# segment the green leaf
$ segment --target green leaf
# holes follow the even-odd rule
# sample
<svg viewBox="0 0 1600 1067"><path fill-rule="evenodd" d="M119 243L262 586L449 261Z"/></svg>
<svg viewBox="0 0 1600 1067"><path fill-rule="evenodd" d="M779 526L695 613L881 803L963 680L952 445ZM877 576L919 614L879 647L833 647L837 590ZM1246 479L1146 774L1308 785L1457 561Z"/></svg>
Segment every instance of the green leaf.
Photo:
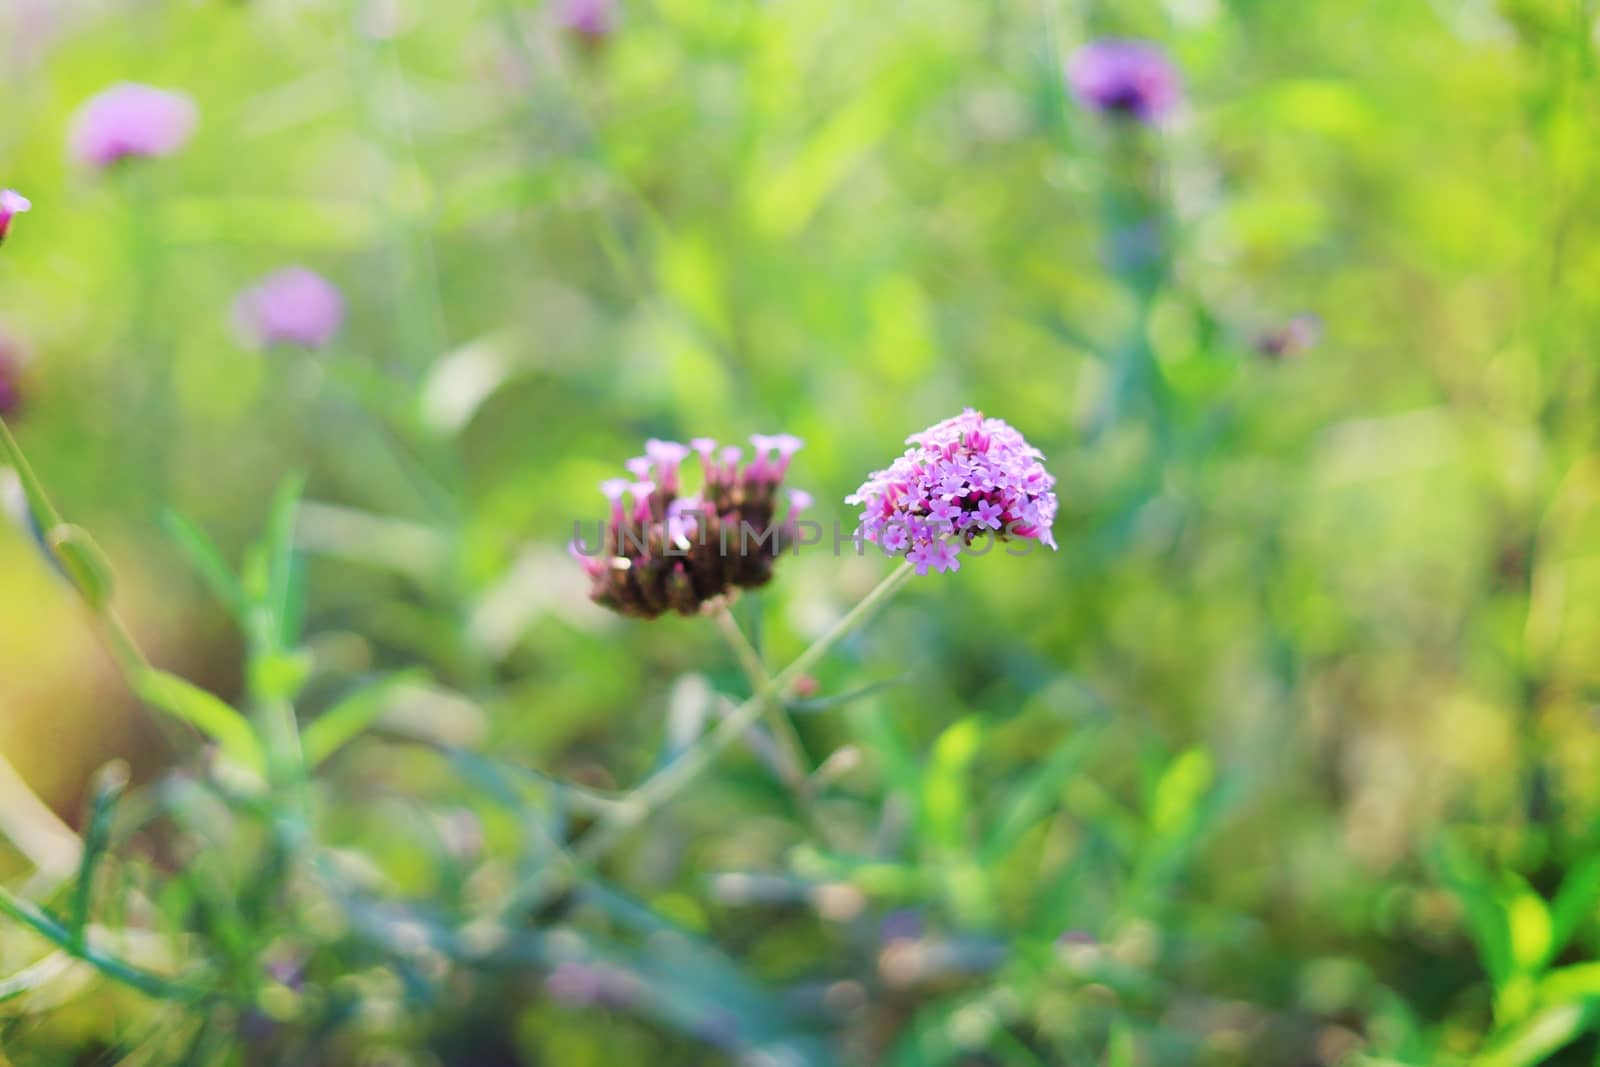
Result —
<svg viewBox="0 0 1600 1067"><path fill-rule="evenodd" d="M258 652L247 667L252 698L262 703L295 701L311 676L315 666L314 656L307 650Z"/></svg>
<svg viewBox="0 0 1600 1067"><path fill-rule="evenodd" d="M1442 880L1462 905L1469 929L1487 971L1496 986L1503 985L1512 970L1510 936L1505 917L1490 879L1463 843L1452 839L1439 849L1437 855Z"/></svg>
<svg viewBox="0 0 1600 1067"><path fill-rule="evenodd" d="M387 709L394 694L399 688L426 683L431 679L427 671L419 669L409 671L359 687L320 715L303 730L302 746L308 766L316 767L372 726Z"/></svg>
<svg viewBox="0 0 1600 1067"><path fill-rule="evenodd" d="M104 553L85 529L68 523L62 523L48 530L47 539L50 548L73 584L93 611L100 612L110 603L115 584L112 569Z"/></svg>
<svg viewBox="0 0 1600 1067"><path fill-rule="evenodd" d="M1550 955L1560 952L1564 948L1585 922L1592 920L1600 903L1600 855L1594 855L1577 864L1563 881L1550 906L1552 925Z"/></svg>
<svg viewBox="0 0 1600 1067"><path fill-rule="evenodd" d="M966 778L981 743L982 727L978 719L969 717L953 724L940 735L933 748L922 786L923 813L929 840L946 849L960 850L966 841L965 821L971 809Z"/></svg>
<svg viewBox="0 0 1600 1067"><path fill-rule="evenodd" d="M996 862L1015 848L1030 828L1053 810L1064 805L1063 789L1066 783L1084 763L1099 739L1099 730L1091 728L1082 730L1058 744L1043 764L1009 790L997 825L984 847L988 862Z"/></svg>
<svg viewBox="0 0 1600 1067"><path fill-rule="evenodd" d="M243 766L260 773L265 765L261 744L246 719L230 706L212 694L173 674L152 668L144 671L134 682L135 691L145 702L195 727L216 741L227 756Z"/></svg>
<svg viewBox="0 0 1600 1067"><path fill-rule="evenodd" d="M1541 1002L1547 1004L1558 1004L1586 1000L1600 1000L1600 963L1584 963L1556 969L1547 974L1539 987L1538 997Z"/></svg>
<svg viewBox="0 0 1600 1067"><path fill-rule="evenodd" d="M298 474L285 477L276 491L270 511L262 548L266 567L267 605L276 624L275 638L278 649L292 647L299 634L303 604L303 592L300 581L300 568L295 545L295 527L298 508L304 485L304 477Z"/></svg>
<svg viewBox="0 0 1600 1067"><path fill-rule="evenodd" d="M1106 1067L1135 1067L1135 1046L1131 1030L1123 1020L1118 1019L1113 1022L1107 1044Z"/></svg>
<svg viewBox="0 0 1600 1067"><path fill-rule="evenodd" d="M1534 972L1542 968L1551 951L1553 943L1551 912L1543 900L1532 891L1522 890L1512 897L1506 909L1509 942L1513 963L1523 971Z"/></svg>
<svg viewBox="0 0 1600 1067"><path fill-rule="evenodd" d="M858 706L846 710L845 716L854 738L880 759L890 788L913 799L920 783L920 772L910 747L889 716L880 706Z"/></svg>
<svg viewBox="0 0 1600 1067"><path fill-rule="evenodd" d="M1517 1027L1472 1061L1473 1067L1530 1067L1545 1063L1552 1054L1569 1044L1593 1024L1596 1009L1593 1004L1564 1004L1545 1010Z"/></svg>
<svg viewBox="0 0 1600 1067"><path fill-rule="evenodd" d="M75 962L66 952L57 951L7 978L0 979L0 1005L40 988L69 970Z"/></svg>
<svg viewBox="0 0 1600 1067"><path fill-rule="evenodd" d="M73 896L68 929L72 937L81 945L84 941L92 910L95 873L109 846L112 815L129 781L129 771L126 763L118 760L107 765L96 777L83 837L84 842L78 877Z"/></svg>
<svg viewBox="0 0 1600 1067"><path fill-rule="evenodd" d="M169 534L183 551L191 565L202 579L209 590L242 626L247 625L249 612L248 601L243 587L207 534L175 511L167 511L163 517L163 523Z"/></svg>
<svg viewBox="0 0 1600 1067"><path fill-rule="evenodd" d="M1179 834L1192 823L1201 799L1212 784L1214 773L1210 756L1203 749L1191 748L1178 756L1167 768L1153 790L1150 806L1150 826L1158 837L1167 837Z"/></svg>
<svg viewBox="0 0 1600 1067"><path fill-rule="evenodd" d="M871 683L842 694L801 699L791 699L785 703L789 711L803 714L823 712L837 708L904 684L912 680L914 676L910 673Z"/></svg>

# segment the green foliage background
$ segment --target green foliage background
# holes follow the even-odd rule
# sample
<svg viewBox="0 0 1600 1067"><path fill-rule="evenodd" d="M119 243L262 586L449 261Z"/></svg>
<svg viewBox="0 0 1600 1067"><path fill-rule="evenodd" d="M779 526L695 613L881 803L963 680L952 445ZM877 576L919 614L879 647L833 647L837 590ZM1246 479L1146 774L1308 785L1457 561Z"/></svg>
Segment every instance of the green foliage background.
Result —
<svg viewBox="0 0 1600 1067"><path fill-rule="evenodd" d="M260 696L262 670L309 670L297 712L309 724L361 681L411 671L382 728L338 753L311 785L317 831L371 897L329 898L276 871L272 807L217 799L202 756L166 748L23 533L0 530L0 751L78 826L96 766L121 755L138 771L96 886L104 926L161 940L152 969L229 992L204 1011L125 988L83 964L0 996L0 1045L15 1063L180 1063L1595 1064L1600 641L1600 457L1597 24L1591 0L1151 0L1115 5L1062 0L636 0L604 44L586 47L520 0L0 3L0 182L34 199L0 254L0 321L31 356L17 432L64 513L98 536L119 575L118 607L157 663L236 703ZM958 575L918 579L816 672L821 697L866 693L794 716L814 762L840 751L812 807L737 748L559 903L514 919L504 953L452 951L585 820L542 775L608 792L637 784L747 681L707 620L621 621L591 607L563 545L643 438L792 431L808 441L790 476L849 530L844 496L916 431L969 405L1010 421L1047 453L1061 499L1060 553L969 560ZM207 532L236 567L267 524L272 489L294 470L309 477L295 536L304 565L304 630L273 658L241 633L162 523L170 509ZM118 79L184 89L200 103L200 133L178 157L94 176L66 161L65 129L81 101ZM1188 104L1163 130L1130 129L1084 112L1066 95L1060 64L1074 46L1108 32L1160 40L1184 72ZM773 666L787 663L890 570L887 560L814 551L737 610ZM251 352L229 326L234 293L284 263L306 263L342 286L351 316L330 352ZM571 959L609 966L627 994L587 1008L562 1004L545 977ZM1322 318L1320 345L1274 360L1257 343L1301 312ZM7 975L38 961L47 945L10 919L0 930Z"/></svg>

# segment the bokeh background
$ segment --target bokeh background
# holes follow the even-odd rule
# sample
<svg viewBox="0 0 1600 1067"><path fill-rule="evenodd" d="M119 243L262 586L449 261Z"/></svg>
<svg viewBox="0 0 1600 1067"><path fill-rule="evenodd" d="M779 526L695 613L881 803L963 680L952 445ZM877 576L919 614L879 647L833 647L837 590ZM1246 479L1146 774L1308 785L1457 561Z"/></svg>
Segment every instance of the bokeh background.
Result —
<svg viewBox="0 0 1600 1067"><path fill-rule="evenodd" d="M0 183L33 199L0 252L0 341L22 397L11 424L64 514L95 534L117 573L117 608L154 661L232 702L247 691L246 641L174 542L169 511L207 531L234 564L265 527L274 486L302 471L308 722L359 678L412 672L381 728L326 765L317 783L321 833L408 922L465 930L529 865L524 774L626 790L749 686L705 619L621 620L593 606L564 546L644 439L791 432L807 440L788 480L815 493L821 520L855 524L842 499L923 427L971 405L1008 420L1046 452L1061 501L1059 552L970 560L958 574L919 578L815 673L816 702L794 714L813 763L830 762L814 806L798 805L751 752L736 750L626 842L585 892L524 919L545 950L516 961L414 960L353 942L351 918L242 901L268 850L224 813L158 816L118 837L105 879L116 925L166 938L169 969L233 975L261 1004L194 1015L85 970L0 1002L0 1045L15 1063L614 1064L1595 1064L1600 662L1599 288L1600 89L1593 0L1007 0L624 0L608 33L578 33L552 2L395 0L0 1ZM140 796L170 797L206 778L203 753L165 741L103 650L92 621L21 528L0 527L0 751L68 825L80 827L96 769L127 759ZM200 108L196 136L174 156L96 172L68 159L65 131L85 99L125 79L188 92ZM784 665L889 571L889 560L817 551L781 561L775 583L737 608L771 665ZM1159 41L1182 73L1185 102L1158 127L1093 113L1070 96L1061 68L1073 48L1108 33ZM233 322L236 294L286 264L307 265L341 287L349 316L326 350L256 349ZM15 924L0 926L0 958L16 972L47 948Z"/></svg>

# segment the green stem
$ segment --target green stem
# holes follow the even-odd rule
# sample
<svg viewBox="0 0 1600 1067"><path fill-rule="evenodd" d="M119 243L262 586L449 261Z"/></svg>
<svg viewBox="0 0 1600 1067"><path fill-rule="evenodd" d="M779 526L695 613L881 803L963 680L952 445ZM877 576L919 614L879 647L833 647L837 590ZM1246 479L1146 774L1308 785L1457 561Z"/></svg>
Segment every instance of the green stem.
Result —
<svg viewBox="0 0 1600 1067"><path fill-rule="evenodd" d="M108 953L74 934L62 923L37 905L0 888L0 913L33 930L70 955L87 963L106 976L154 998L183 1003L194 1003L208 996L206 991L148 971Z"/></svg>
<svg viewBox="0 0 1600 1067"><path fill-rule="evenodd" d="M132 685L151 665L116 610L107 603L101 603L71 575L75 573L49 535L66 524L3 418L0 418L0 461L10 465L16 474L34 520L45 534L39 540L41 548L62 574L67 575L81 602L95 620L105 647L126 680ZM170 716L159 712L152 716L166 740L176 748L182 747Z"/></svg>
<svg viewBox="0 0 1600 1067"><path fill-rule="evenodd" d="M31 511L42 526L48 528L61 525L63 521L60 515L55 509L42 485L4 419L0 417L0 456L14 469L21 484Z"/></svg>
<svg viewBox="0 0 1600 1067"><path fill-rule="evenodd" d="M769 727L779 746L780 772L785 786L799 794L804 790L810 767L803 743L780 701L774 701L766 707ZM757 651L743 632L728 606L724 604L712 613L718 628L736 657L755 694L772 684L772 679Z"/></svg>
<svg viewBox="0 0 1600 1067"><path fill-rule="evenodd" d="M895 594L915 571L909 564L902 564L794 661L673 762L664 767L624 798L610 816L601 820L578 843L573 853L580 864L590 866L606 854L619 840L689 785L723 752L755 724L773 702L778 701L801 675L805 674L840 641L860 626L873 612Z"/></svg>
<svg viewBox="0 0 1600 1067"><path fill-rule="evenodd" d="M29 507L36 521L47 534L41 540L41 546L64 575L73 573L47 535L50 531L65 525L63 518L52 502L17 441L4 420L0 418L0 457L13 468L21 484ZM123 672L131 678L148 668L148 662L127 628L115 611L108 606L97 607L74 582L74 588L99 622L109 651Z"/></svg>

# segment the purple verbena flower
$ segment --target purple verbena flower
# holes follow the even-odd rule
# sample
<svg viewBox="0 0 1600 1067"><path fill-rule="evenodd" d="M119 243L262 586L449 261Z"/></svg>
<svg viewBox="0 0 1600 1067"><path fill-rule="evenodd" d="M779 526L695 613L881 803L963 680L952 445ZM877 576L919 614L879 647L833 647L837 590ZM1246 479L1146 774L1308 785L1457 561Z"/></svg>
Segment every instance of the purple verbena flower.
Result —
<svg viewBox="0 0 1600 1067"><path fill-rule="evenodd" d="M959 555L961 551L961 543L955 540L940 540L932 543L930 561L931 565L940 572L948 571L952 572L960 570Z"/></svg>
<svg viewBox="0 0 1600 1067"><path fill-rule="evenodd" d="M925 575L932 571L959 570L959 562L954 562L960 546L952 542L938 540L916 544L906 555L907 561L915 566L918 575Z"/></svg>
<svg viewBox="0 0 1600 1067"><path fill-rule="evenodd" d="M681 463L690 453L690 448L677 442L662 441L652 438L646 442L646 457L659 473L664 488L675 491L678 484L678 471Z"/></svg>
<svg viewBox="0 0 1600 1067"><path fill-rule="evenodd" d="M198 121L198 111L192 99L185 94L133 83L118 83L94 96L81 107L74 118L69 137L72 157L90 166L105 168L126 158L168 156L180 149L191 138Z"/></svg>
<svg viewBox="0 0 1600 1067"><path fill-rule="evenodd" d="M981 536L1036 539L1054 549L1053 524L1058 506L1051 477L1042 465L1043 455L1008 424L970 409L907 439L911 447L887 469L876 472L845 501L863 508L856 535L892 556L904 555L922 573L958 570L960 550Z"/></svg>
<svg viewBox="0 0 1600 1067"><path fill-rule="evenodd" d="M615 30L618 12L618 0L562 0L558 14L558 20L562 26L591 44L597 44Z"/></svg>
<svg viewBox="0 0 1600 1067"><path fill-rule="evenodd" d="M1177 70L1159 46L1144 41L1107 38L1085 44L1074 52L1067 62L1067 77L1072 90L1081 105L1095 111L1128 117L1147 124L1157 124L1175 109L1181 98L1181 81Z"/></svg>
<svg viewBox="0 0 1600 1067"><path fill-rule="evenodd" d="M772 435L756 434L751 437L753 451L752 472L755 477L765 478L777 483L783 478L792 457L804 444L800 438L788 434ZM768 453L775 453L774 458L769 461Z"/></svg>
<svg viewBox="0 0 1600 1067"><path fill-rule="evenodd" d="M5 189L0 191L0 243L4 242L15 216L30 211L32 206L31 202L15 190Z"/></svg>
<svg viewBox="0 0 1600 1067"><path fill-rule="evenodd" d="M945 474L938 483L937 491L942 498L948 500L956 500L964 497L968 492L966 475L962 472L952 470Z"/></svg>
<svg viewBox="0 0 1600 1067"><path fill-rule="evenodd" d="M960 505L945 497L941 496L930 501L927 507L927 517L937 524L936 529L941 530L947 527L953 529L956 522L963 513Z"/></svg>
<svg viewBox="0 0 1600 1067"><path fill-rule="evenodd" d="M1004 507L1000 504L985 500L980 500L975 510L972 514L971 525L991 530L998 530L1002 528L1002 517L1004 513Z"/></svg>
<svg viewBox="0 0 1600 1067"><path fill-rule="evenodd" d="M236 318L242 329L260 346L294 345L312 349L325 347L337 333L343 323L345 304L339 289L323 277L304 267L290 267L273 272L240 295L235 306Z"/></svg>
<svg viewBox="0 0 1600 1067"><path fill-rule="evenodd" d="M782 499L780 488L789 460L800 446L798 437L755 438L755 458L741 470L741 450L733 446L720 450L710 438L693 438L690 445L651 439L643 455L625 463L634 480L610 479L600 487L611 504L611 516L601 525L599 544L593 548L580 536L570 547L591 580L591 600L624 615L653 619L669 610L688 616L737 589L760 586L770 580L777 555L797 541L799 514L812 503L809 493L790 489L788 512L780 522L774 517ZM682 464L692 454L698 456L701 476L697 493L684 492Z"/></svg>

